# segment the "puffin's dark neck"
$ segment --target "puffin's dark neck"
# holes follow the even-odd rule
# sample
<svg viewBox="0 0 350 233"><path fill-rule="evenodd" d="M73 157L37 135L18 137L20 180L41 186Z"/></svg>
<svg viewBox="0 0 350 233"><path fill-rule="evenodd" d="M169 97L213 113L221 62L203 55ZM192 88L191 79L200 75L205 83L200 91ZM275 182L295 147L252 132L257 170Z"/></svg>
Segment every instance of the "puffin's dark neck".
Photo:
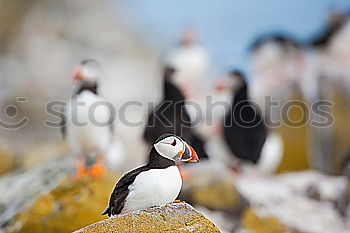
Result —
<svg viewBox="0 0 350 233"><path fill-rule="evenodd" d="M242 83L244 84L237 90L239 91L236 91L234 95L233 106L234 107L239 103L244 102L248 102L249 98L248 100L248 90L247 85L246 83Z"/></svg>
<svg viewBox="0 0 350 233"><path fill-rule="evenodd" d="M236 92L234 96L232 107L232 114L237 122L241 123L242 119L244 121L250 121L253 117L254 119L254 110L253 110L248 98L248 89L246 84L244 83Z"/></svg>
<svg viewBox="0 0 350 233"><path fill-rule="evenodd" d="M183 105L185 102L185 98L184 96L176 86L171 83L167 80L165 78L164 83L163 91L164 96L164 100L169 101L170 101L177 103L181 103L178 105Z"/></svg>
<svg viewBox="0 0 350 233"><path fill-rule="evenodd" d="M343 24L342 22L338 22L338 23L329 24L322 34L320 35L310 43L314 46L319 47L326 46L332 38L333 35L341 28Z"/></svg>
<svg viewBox="0 0 350 233"><path fill-rule="evenodd" d="M175 161L172 160L164 157L159 154L153 146L150 152L149 159L149 160L148 164L146 166L152 169L160 169L169 167L175 165Z"/></svg>
<svg viewBox="0 0 350 233"><path fill-rule="evenodd" d="M83 81L75 93L77 95L86 90L91 92L97 95L98 93L97 89L98 87L97 83L96 81L90 82L92 81Z"/></svg>

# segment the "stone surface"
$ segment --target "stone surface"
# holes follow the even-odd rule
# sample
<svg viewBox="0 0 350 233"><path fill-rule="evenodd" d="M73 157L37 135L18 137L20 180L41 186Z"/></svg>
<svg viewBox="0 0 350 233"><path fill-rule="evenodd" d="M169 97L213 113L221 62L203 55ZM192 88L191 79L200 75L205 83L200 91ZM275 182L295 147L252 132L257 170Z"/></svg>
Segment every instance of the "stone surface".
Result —
<svg viewBox="0 0 350 233"><path fill-rule="evenodd" d="M184 169L188 170L189 175L187 180L184 183L182 192L179 198L189 202L194 205L199 205L209 209L210 210L218 210L233 214L239 214L244 207L245 202L242 197L237 191L234 184L235 180L234 175L226 168L220 165L207 162L202 162L193 166Z"/></svg>
<svg viewBox="0 0 350 233"><path fill-rule="evenodd" d="M54 189L64 179L72 173L74 164L71 158L63 158L44 163L28 170L18 170L4 176L0 179L0 190L2 191L0 197L0 231L5 226L11 225L13 217L35 202L38 198Z"/></svg>
<svg viewBox="0 0 350 233"><path fill-rule="evenodd" d="M309 166L308 149L309 149L307 144L308 140L307 136L308 134L308 129L306 124L302 125L304 123L306 109L300 107L304 106L295 105L297 106L292 108L288 112L288 119L282 119L286 122L290 122L289 125L285 124L277 128L276 132L280 135L283 141L284 149L284 153L277 169L277 173L280 173L292 171L300 171L304 170L309 169L310 165ZM300 95L295 95L291 98L296 101L304 101ZM295 127L292 122L299 122L302 126Z"/></svg>
<svg viewBox="0 0 350 233"><path fill-rule="evenodd" d="M137 211L107 219L91 225L77 231L75 233L108 232L220 232L218 228L210 221L188 204L184 203L176 203L163 206L150 208L145 210Z"/></svg>
<svg viewBox="0 0 350 233"><path fill-rule="evenodd" d="M337 177L327 176L314 171L308 171L302 172L287 173L273 177L266 178L248 177L239 177L236 181L236 188L249 202L251 207L254 211L254 215L250 213L249 222L253 225L261 221L275 222L276 219L285 226L298 232L322 233L337 232L348 232L348 224L349 220L343 220L339 212L332 203L334 201L340 198L346 186L346 177ZM317 191L318 198L310 197L310 187Z"/></svg>
<svg viewBox="0 0 350 233"><path fill-rule="evenodd" d="M34 232L38 233L43 232L71 232L82 227L100 220L104 218L101 214L107 205L110 194L119 176L111 172L108 172L100 178L96 179L85 177L84 179L77 181L70 177L67 178L58 186L54 190L38 199L35 203L28 208L17 215L11 228L7 232Z"/></svg>
<svg viewBox="0 0 350 233"><path fill-rule="evenodd" d="M288 229L290 231L287 231L287 227L282 224L276 217L270 216L261 217L256 214L252 209L247 209L249 210L245 211L242 217L241 223L241 227L249 232L260 233L276 233L295 232Z"/></svg>
<svg viewBox="0 0 350 233"><path fill-rule="evenodd" d="M197 186L193 185L191 188L192 199L196 204L201 205L213 210L225 210L229 211L229 209L233 209L239 205L241 199L239 195L232 184L226 180L222 180L221 182L211 183L204 185Z"/></svg>

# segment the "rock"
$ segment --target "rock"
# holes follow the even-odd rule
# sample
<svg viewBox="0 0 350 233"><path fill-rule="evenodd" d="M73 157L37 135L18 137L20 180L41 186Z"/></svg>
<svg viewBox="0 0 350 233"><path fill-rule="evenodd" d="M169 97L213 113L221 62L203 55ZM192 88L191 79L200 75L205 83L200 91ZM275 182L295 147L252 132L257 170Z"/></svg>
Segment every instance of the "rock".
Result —
<svg viewBox="0 0 350 233"><path fill-rule="evenodd" d="M82 227L100 220L104 218L101 214L107 205L110 194L118 179L117 175L111 172L106 172L106 174L100 178L96 179L88 177L78 181L76 181L71 177L66 178L63 182L52 191L38 199L35 203L15 217L13 227L7 231L9 232L34 232L38 233L43 232L71 232Z"/></svg>
<svg viewBox="0 0 350 233"><path fill-rule="evenodd" d="M232 184L226 180L223 180L219 182L209 183L204 185L200 185L192 184L191 191L192 199L196 204L201 205L213 210L224 210L228 211L238 206L241 201L241 197L237 192Z"/></svg>
<svg viewBox="0 0 350 233"><path fill-rule="evenodd" d="M247 209L244 213L242 217L241 224L241 228L245 229L243 230L248 230L248 232L261 233L271 232L276 233L294 232L296 231L291 231L289 228L287 232L287 227L282 224L276 217L270 216L259 217L252 209Z"/></svg>
<svg viewBox="0 0 350 233"><path fill-rule="evenodd" d="M250 177L241 177L237 178L236 183L237 190L248 200L258 218L274 222L272 218L277 220L289 229L292 229L298 232L321 233L338 232L348 232L347 228L338 211L330 201L338 200L346 187L346 177L335 177L323 175L314 171L307 172L299 172L287 173L273 177L264 178ZM318 191L319 200L309 197L307 193L310 184L315 185ZM255 221L253 216L248 217L254 220L253 222L259 222Z"/></svg>
<svg viewBox="0 0 350 233"><path fill-rule="evenodd" d="M121 215L98 222L77 231L75 233L108 232L181 232L220 232L218 228L210 221L188 204L184 203L175 203L173 204L168 204L164 206L156 207Z"/></svg>
<svg viewBox="0 0 350 233"><path fill-rule="evenodd" d="M4 226L12 225L11 224L13 217L35 202L38 198L54 189L59 184L69 175L72 173L74 164L70 158L63 158L44 163L28 170L22 170L16 171L4 176L0 180L0 190L4 190L0 196L0 232Z"/></svg>
<svg viewBox="0 0 350 233"><path fill-rule="evenodd" d="M196 205L198 206L194 206L194 208L215 224L222 233L227 233L238 232L237 230L239 229L240 223L240 218L238 218L222 211L220 211L210 210L202 206Z"/></svg>
<svg viewBox="0 0 350 233"><path fill-rule="evenodd" d="M180 198L189 202L194 205L200 205L209 209L210 210L218 210L237 215L245 208L246 203L242 197L235 188L234 183L235 179L233 175L229 170L214 164L201 162L201 164L188 168L189 178L185 182Z"/></svg>
<svg viewBox="0 0 350 233"><path fill-rule="evenodd" d="M305 113L308 111L301 105L297 105L289 109L288 114L288 119L283 119L284 122L289 122L289 125L285 124L277 128L276 132L280 135L283 141L284 149L284 153L277 169L277 173L280 173L292 171L300 171L304 170L309 169L310 165L309 166L308 147L308 137L307 139L308 130L307 126L304 121L305 121ZM304 101L300 95L295 95L291 98L295 101ZM293 122L297 122L305 124L297 127L293 126Z"/></svg>

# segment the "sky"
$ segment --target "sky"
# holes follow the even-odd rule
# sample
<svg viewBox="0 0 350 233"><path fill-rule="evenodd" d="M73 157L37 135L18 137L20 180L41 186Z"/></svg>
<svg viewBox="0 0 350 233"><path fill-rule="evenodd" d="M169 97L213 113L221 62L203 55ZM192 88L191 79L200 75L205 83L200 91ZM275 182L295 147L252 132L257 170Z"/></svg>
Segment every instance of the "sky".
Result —
<svg viewBox="0 0 350 233"><path fill-rule="evenodd" d="M207 49L213 62L223 69L229 69L236 67L246 69L249 59L248 48L260 35L277 32L283 32L305 41L309 39L323 28L327 19L328 13L332 8L340 9L348 12L350 8L350 0L271 0L265 1L255 0L153 0L114 0L117 6L122 9L122 16L130 29L142 36L150 46L162 50L175 44L181 32L186 27L197 28L201 44Z"/></svg>

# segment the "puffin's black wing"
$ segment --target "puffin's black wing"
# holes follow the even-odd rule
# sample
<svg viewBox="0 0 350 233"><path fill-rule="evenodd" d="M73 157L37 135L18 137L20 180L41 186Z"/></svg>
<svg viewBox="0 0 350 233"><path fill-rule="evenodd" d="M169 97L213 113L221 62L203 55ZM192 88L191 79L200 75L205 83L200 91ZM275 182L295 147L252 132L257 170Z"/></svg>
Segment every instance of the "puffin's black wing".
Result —
<svg viewBox="0 0 350 233"><path fill-rule="evenodd" d="M253 110L252 106L246 106L244 110L241 111L242 115L238 116L234 114L228 116L225 120L224 133L224 137L228 145L231 150L237 157L241 159L250 161L253 163L257 163L260 157L261 151L266 139L267 135L267 129L265 125L261 116L257 112Z"/></svg>
<svg viewBox="0 0 350 233"><path fill-rule="evenodd" d="M247 86L245 83L235 94L232 106L232 110L230 114L225 118L224 123L224 137L229 147L235 156L243 160L247 160L253 163L257 163L260 157L261 151L266 139L267 135L267 129L265 125L262 117L254 104L248 100Z"/></svg>
<svg viewBox="0 0 350 233"><path fill-rule="evenodd" d="M119 180L114 189L110 197L110 198L109 204L102 214L103 215L108 214L109 218L112 215L119 215L124 207L125 200L127 197L129 193L129 187L134 181L137 176L138 175L142 172L149 170L150 169L146 166L141 166L143 167L138 168L127 173Z"/></svg>
<svg viewBox="0 0 350 233"><path fill-rule="evenodd" d="M64 139L66 136L66 125L67 121L66 112L66 105L65 103L62 107L60 114L61 119L60 124L60 130L63 137Z"/></svg>

